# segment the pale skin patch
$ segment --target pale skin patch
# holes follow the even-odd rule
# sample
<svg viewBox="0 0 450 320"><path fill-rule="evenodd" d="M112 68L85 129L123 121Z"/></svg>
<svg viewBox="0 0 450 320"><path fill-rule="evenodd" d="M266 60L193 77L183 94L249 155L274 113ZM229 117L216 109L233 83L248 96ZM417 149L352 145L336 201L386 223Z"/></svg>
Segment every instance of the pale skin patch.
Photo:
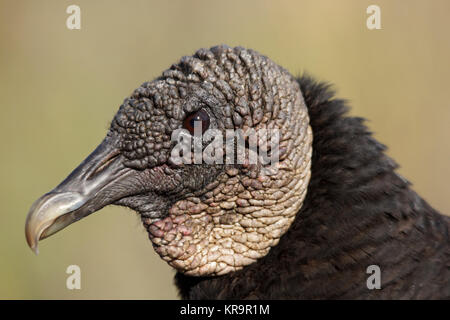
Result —
<svg viewBox="0 0 450 320"><path fill-rule="evenodd" d="M202 197L189 198L177 202L170 208L168 217L162 220L154 221L148 218L143 220L157 253L174 268L188 275L203 276L221 275L238 270L266 255L272 246L277 245L280 238L289 228L301 206L305 197L310 176L312 145L312 131L308 124L308 117L303 111L292 119L298 121L289 135L289 145L277 165L279 169L277 175L267 176L258 175L256 167L243 169L231 168L218 177L217 181L206 187L206 191Z"/></svg>

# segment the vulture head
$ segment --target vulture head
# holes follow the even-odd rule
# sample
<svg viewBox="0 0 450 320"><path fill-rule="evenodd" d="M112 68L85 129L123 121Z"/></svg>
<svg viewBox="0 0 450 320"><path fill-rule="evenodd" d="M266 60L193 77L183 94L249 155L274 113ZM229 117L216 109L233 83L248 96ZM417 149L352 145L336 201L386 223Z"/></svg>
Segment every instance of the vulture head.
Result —
<svg viewBox="0 0 450 320"><path fill-rule="evenodd" d="M26 238L30 247L37 252L38 242L71 224L108 205L127 206L138 213L156 251L162 258L181 273L192 276L215 276L237 271L263 257L279 242L281 236L289 229L304 201L311 173L312 135L307 109L298 82L284 69L257 52L239 47L216 46L210 49L200 49L192 56L184 57L153 81L144 83L125 99L114 118L104 140L71 174L54 189L33 203L26 221ZM276 161L269 162L259 156L259 150L271 155L277 153ZM277 135L277 142L268 148L266 138ZM209 163L197 155L212 154L215 160ZM244 147L237 150L239 138ZM230 140L229 132L238 132ZM249 160L256 149L257 157ZM238 155L243 155L243 161L238 161Z"/></svg>

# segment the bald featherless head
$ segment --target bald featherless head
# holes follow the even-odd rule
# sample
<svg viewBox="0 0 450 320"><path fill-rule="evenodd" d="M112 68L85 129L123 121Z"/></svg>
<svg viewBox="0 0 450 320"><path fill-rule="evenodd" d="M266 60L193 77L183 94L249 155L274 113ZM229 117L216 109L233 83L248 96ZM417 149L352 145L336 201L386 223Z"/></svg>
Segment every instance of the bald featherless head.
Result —
<svg viewBox="0 0 450 320"><path fill-rule="evenodd" d="M27 218L26 235L30 246L37 250L37 242L70 224L110 204L125 206L138 212L156 251L162 258L179 271L189 275L200 276L220 275L238 270L266 255L288 229L302 205L310 177L312 145L312 133L306 107L297 81L285 70L257 52L237 47L216 46L210 49L200 49L192 56L184 57L152 82L146 82L126 98L113 120L106 137L96 150L58 186L34 203ZM223 144L223 161L211 164L194 162L184 163L173 161L174 149L179 141L173 138L176 130L185 129L182 134L195 135L194 120L201 122L204 135L210 130L225 137L227 130L242 130L246 140L244 154L250 154L248 133L253 129L257 133L275 129L279 131L278 160L275 164L268 164L258 159L257 163L227 163L225 144ZM199 146L203 152L208 146L204 139ZM256 148L263 148L261 140L256 140ZM195 137L190 148L195 149ZM269 168L273 174L266 174Z"/></svg>

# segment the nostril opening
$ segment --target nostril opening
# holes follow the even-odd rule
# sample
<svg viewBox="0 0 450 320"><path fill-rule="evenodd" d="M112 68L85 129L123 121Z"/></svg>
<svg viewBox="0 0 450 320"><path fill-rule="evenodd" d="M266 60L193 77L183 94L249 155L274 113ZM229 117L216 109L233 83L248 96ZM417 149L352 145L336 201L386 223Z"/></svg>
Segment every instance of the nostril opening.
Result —
<svg viewBox="0 0 450 320"><path fill-rule="evenodd" d="M120 153L120 151L115 151L111 153L106 157L100 161L98 165L95 169L87 178L87 180L89 180L93 178L99 174L103 171L108 167L109 167L112 162L117 158L119 157Z"/></svg>

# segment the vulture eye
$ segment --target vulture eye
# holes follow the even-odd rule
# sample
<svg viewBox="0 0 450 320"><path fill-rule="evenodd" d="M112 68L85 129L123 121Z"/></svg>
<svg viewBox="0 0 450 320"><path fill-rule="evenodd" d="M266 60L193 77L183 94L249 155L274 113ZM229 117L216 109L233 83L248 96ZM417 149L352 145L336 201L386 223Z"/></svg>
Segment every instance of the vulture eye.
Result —
<svg viewBox="0 0 450 320"><path fill-rule="evenodd" d="M183 123L183 128L188 130L192 136L193 134L194 136L194 131L195 125L200 125L201 123L202 134L207 130L210 124L210 118L208 114L204 109L200 109L200 110L187 116L184 120Z"/></svg>

